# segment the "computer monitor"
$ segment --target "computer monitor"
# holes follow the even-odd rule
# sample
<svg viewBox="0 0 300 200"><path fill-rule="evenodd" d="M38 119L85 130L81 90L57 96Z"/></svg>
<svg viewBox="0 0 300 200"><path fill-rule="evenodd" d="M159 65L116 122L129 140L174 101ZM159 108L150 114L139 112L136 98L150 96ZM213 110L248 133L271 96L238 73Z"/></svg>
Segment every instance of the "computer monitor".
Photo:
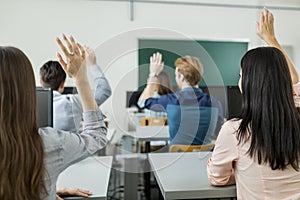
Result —
<svg viewBox="0 0 300 200"><path fill-rule="evenodd" d="M78 93L76 87L72 87L68 86L69 87L64 87L64 90L62 94L77 94Z"/></svg>
<svg viewBox="0 0 300 200"><path fill-rule="evenodd" d="M226 118L230 119L235 118L240 116L242 109L242 95L238 86L227 86L228 105L228 117Z"/></svg>
<svg viewBox="0 0 300 200"><path fill-rule="evenodd" d="M38 126L41 127L53 127L53 92L51 88L44 88L38 87L36 88L37 96L37 110Z"/></svg>
<svg viewBox="0 0 300 200"><path fill-rule="evenodd" d="M139 106L137 105L139 98L143 91L126 91L126 107L128 108L132 107L136 107L139 108Z"/></svg>
<svg viewBox="0 0 300 200"><path fill-rule="evenodd" d="M227 99L227 91L225 86L200 86L200 87L204 93L208 94L208 95L212 96L218 100L219 100L222 106L223 110L224 117L227 117L228 112Z"/></svg>

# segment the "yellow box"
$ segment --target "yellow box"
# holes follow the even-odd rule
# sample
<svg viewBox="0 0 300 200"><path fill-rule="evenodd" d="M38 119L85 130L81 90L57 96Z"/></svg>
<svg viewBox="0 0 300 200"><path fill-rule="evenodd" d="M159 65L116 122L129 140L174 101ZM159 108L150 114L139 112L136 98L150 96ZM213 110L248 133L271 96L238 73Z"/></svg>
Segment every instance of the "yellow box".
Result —
<svg viewBox="0 0 300 200"><path fill-rule="evenodd" d="M163 118L142 118L141 121L141 126L161 126L168 125L168 122L166 117L161 117Z"/></svg>

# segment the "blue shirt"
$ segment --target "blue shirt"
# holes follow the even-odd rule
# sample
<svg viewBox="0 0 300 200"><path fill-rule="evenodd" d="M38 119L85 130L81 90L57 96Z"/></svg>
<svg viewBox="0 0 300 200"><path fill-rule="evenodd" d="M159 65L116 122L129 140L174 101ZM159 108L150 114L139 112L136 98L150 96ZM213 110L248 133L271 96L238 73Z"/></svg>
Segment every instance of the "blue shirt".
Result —
<svg viewBox="0 0 300 200"><path fill-rule="evenodd" d="M189 88L185 88L175 93L163 95L159 98L148 98L145 102L145 108L147 108L158 112L162 112L162 111L166 112L167 105L175 105L205 107L214 107L218 108L218 118L216 127L215 132L218 133L222 124L223 124L224 120L223 110L220 102L215 98L204 93L203 92L200 88L196 88L190 87ZM211 141L211 139L215 139L216 135L214 134L209 137ZM170 138L171 142L172 144L172 138Z"/></svg>
<svg viewBox="0 0 300 200"><path fill-rule="evenodd" d="M145 102L145 108L147 108L156 111L165 111L168 104L177 105L185 105L196 106L196 105L205 107L209 107L212 105L211 98L211 97L204 93L202 91L200 88L195 88L189 87L191 88L185 88L175 93L163 95L159 98L148 98Z"/></svg>

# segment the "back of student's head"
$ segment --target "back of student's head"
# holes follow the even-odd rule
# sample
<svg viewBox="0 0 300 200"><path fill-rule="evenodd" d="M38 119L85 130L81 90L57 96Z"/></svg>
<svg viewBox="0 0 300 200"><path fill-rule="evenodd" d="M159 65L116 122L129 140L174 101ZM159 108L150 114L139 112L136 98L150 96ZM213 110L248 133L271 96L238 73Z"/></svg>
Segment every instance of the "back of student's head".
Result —
<svg viewBox="0 0 300 200"><path fill-rule="evenodd" d="M58 61L47 61L40 69L40 78L42 82L42 86L44 87L51 88L54 90L58 90L62 82L65 81L66 77L66 74L62 67Z"/></svg>
<svg viewBox="0 0 300 200"><path fill-rule="evenodd" d="M43 144L38 132L36 110L36 88L33 70L30 62L24 53L19 49L12 47L0 47L0 142L0 200L23 199L40 199L41 194L45 188L43 180L44 176L44 155Z"/></svg>
<svg viewBox="0 0 300 200"><path fill-rule="evenodd" d="M242 121L239 129L238 138L240 142L247 141L248 138L248 129L251 134L251 145L249 151L250 156L257 159L260 164L267 164L273 169L284 169L290 164L293 168L298 169L299 165L300 141L300 121L293 100L292 82L287 62L281 51L276 48L270 47L261 47L248 51L241 60L242 78L241 86L243 98L243 104Z"/></svg>
<svg viewBox="0 0 300 200"><path fill-rule="evenodd" d="M170 78L168 74L165 72L163 71L159 73L158 77L160 84L158 91L158 92L159 95L163 95L168 94L173 92L172 88L172 84L170 80Z"/></svg>
<svg viewBox="0 0 300 200"><path fill-rule="evenodd" d="M198 85L201 80L202 80L203 74L203 66L199 59L195 57L188 56L184 56L184 57L179 58L175 61L175 65L178 70L178 72L182 74L187 82L192 86Z"/></svg>

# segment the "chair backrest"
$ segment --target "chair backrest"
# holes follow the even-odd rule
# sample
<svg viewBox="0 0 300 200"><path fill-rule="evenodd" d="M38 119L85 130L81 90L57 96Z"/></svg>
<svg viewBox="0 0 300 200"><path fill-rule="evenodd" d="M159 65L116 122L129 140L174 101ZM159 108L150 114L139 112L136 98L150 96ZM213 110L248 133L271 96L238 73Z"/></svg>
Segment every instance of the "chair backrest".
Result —
<svg viewBox="0 0 300 200"><path fill-rule="evenodd" d="M214 107L202 107L194 106L172 105L167 105L166 111L167 111L168 120L170 136L170 141L171 145L173 144L196 145L200 145L204 144L211 143L211 139L214 134L218 118L218 109Z"/></svg>
<svg viewBox="0 0 300 200"><path fill-rule="evenodd" d="M169 149L170 152L193 152L197 151L195 152L206 151L212 151L215 145L216 144L211 143L210 144L196 145L171 145Z"/></svg>

